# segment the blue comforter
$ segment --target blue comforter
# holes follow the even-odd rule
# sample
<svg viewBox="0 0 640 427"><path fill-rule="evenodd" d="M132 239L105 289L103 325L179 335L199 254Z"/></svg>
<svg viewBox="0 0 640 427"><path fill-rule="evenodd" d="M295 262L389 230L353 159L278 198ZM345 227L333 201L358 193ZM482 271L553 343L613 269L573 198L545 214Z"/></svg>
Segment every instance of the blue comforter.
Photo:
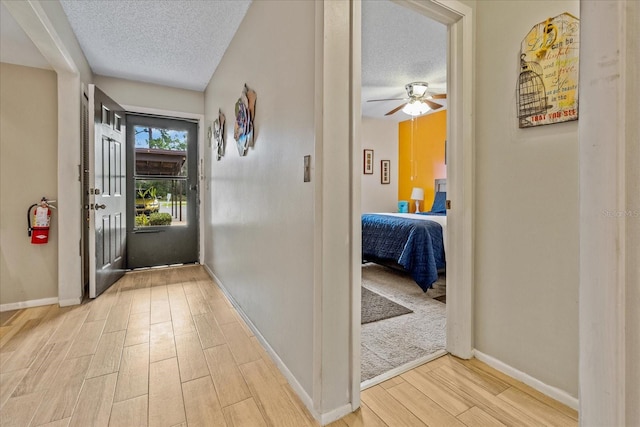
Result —
<svg viewBox="0 0 640 427"><path fill-rule="evenodd" d="M445 259L442 226L432 221L381 215L377 214L362 214L362 256L365 260L375 258L395 261L407 270L416 283L426 292L438 278L438 269L445 268Z"/></svg>

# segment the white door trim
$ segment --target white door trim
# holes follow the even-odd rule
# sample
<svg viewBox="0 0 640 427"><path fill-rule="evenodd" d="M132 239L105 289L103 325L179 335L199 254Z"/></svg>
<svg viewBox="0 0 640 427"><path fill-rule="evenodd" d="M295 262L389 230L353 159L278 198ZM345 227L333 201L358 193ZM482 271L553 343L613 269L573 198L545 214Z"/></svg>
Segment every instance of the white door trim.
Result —
<svg viewBox="0 0 640 427"><path fill-rule="evenodd" d="M639 298L638 281L640 270L637 262L640 251L640 201L638 163L640 159L640 127L637 120L640 109L638 98L638 47L640 7L636 1L620 2L581 2L580 78L579 121L580 203L579 370L579 402L580 424L585 426L610 425L638 425L640 418L638 406L640 391L640 373L637 366L640 349L640 325L637 308Z"/></svg>
<svg viewBox="0 0 640 427"><path fill-rule="evenodd" d="M362 151L361 132L362 115L361 110L361 36L362 32L361 13L361 2L356 2L351 3L351 12L352 16L351 25L351 90L351 118L351 179L352 187L350 204L352 217L351 224L352 235L351 258L352 263L351 270L351 329L350 333L351 339L350 355L351 371L351 408L354 412L361 404L360 394L361 390L361 288L362 278L361 263L362 259L361 208L361 155Z"/></svg>
<svg viewBox="0 0 640 427"><path fill-rule="evenodd" d="M447 79L448 104L447 125L447 139L448 143L447 158L448 197L452 202L452 208L448 213L447 229L449 254L447 264L448 297L447 302L447 351L461 358L471 358L473 354L473 286L474 232L473 228L474 214L474 154L473 139L474 135L473 114L474 107L473 84L473 40L474 22L473 9L459 2L451 0L397 0L395 2L448 26L449 53ZM360 279L361 257L361 234L360 187L360 164L361 146L359 138L361 116L355 113L360 113L360 74L361 54L359 49L361 28L361 11L359 2L352 10L352 62L351 109L354 113L352 117L352 191L351 196L353 241L352 264L352 323L351 328L352 404L354 409L360 405Z"/></svg>

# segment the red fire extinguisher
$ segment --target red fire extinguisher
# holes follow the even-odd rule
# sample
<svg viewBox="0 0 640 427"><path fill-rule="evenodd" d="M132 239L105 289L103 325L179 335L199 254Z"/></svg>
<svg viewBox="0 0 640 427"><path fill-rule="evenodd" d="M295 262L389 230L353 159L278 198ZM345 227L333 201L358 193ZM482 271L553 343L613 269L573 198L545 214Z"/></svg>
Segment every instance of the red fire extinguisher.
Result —
<svg viewBox="0 0 640 427"><path fill-rule="evenodd" d="M48 201L44 196L40 202L30 206L27 213L28 227L28 233L31 238L31 244L44 244L48 243L51 214L51 208L56 208L49 203L54 201ZM34 207L36 208L32 215L31 211Z"/></svg>

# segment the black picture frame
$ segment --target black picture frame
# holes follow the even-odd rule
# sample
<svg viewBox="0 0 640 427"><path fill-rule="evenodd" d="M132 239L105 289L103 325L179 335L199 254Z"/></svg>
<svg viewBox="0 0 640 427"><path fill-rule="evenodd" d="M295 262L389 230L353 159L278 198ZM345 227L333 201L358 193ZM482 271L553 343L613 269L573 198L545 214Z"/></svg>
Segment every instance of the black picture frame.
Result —
<svg viewBox="0 0 640 427"><path fill-rule="evenodd" d="M363 156L363 173L366 174L373 174L374 172L374 150L370 149L364 149Z"/></svg>
<svg viewBox="0 0 640 427"><path fill-rule="evenodd" d="M381 180L381 184L390 184L390 160L381 160L380 176Z"/></svg>

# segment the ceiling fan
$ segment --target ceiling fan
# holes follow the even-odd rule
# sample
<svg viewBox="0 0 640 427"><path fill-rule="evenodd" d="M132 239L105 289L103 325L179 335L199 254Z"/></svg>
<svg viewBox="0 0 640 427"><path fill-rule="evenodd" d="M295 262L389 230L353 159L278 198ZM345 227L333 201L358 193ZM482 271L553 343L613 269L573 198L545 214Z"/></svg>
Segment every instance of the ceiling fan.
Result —
<svg viewBox="0 0 640 427"><path fill-rule="evenodd" d="M386 113L385 116L391 115L402 109L403 112L412 116L417 116L425 113L430 110L436 110L444 106L431 100L434 99L446 99L446 94L432 94L428 93L428 84L425 82L412 82L405 85L408 97L406 98L398 98L382 99L368 100L367 102L402 100L406 101L406 102Z"/></svg>

